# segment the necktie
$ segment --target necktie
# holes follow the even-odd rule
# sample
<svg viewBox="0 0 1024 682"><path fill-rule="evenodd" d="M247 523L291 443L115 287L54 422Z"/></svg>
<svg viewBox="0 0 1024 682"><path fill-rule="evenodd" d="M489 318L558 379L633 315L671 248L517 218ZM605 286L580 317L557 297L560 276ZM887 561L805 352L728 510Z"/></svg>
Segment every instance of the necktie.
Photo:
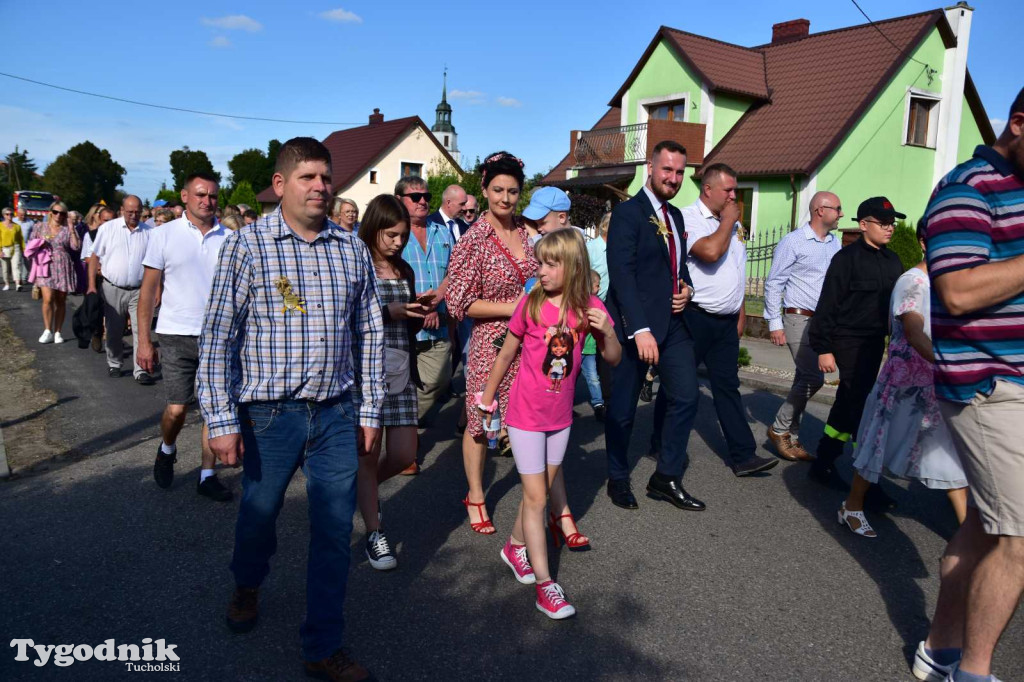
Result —
<svg viewBox="0 0 1024 682"><path fill-rule="evenodd" d="M448 219L447 223L450 233L454 239L458 236L456 233L454 220Z"/></svg>
<svg viewBox="0 0 1024 682"><path fill-rule="evenodd" d="M663 203L661 207L665 223L669 233L667 241L669 250L670 259L673 270L672 274L673 288L673 294L679 294L679 286L678 273L679 263L677 259L677 254L674 233L667 209L667 203Z"/></svg>

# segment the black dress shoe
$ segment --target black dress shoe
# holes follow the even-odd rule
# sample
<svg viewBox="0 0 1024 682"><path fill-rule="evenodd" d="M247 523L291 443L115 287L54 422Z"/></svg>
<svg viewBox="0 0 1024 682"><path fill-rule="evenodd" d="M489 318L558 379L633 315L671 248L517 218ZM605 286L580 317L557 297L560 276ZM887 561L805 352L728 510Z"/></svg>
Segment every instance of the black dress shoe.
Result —
<svg viewBox="0 0 1024 682"><path fill-rule="evenodd" d="M761 457L754 455L749 459L739 464L733 466L734 474L738 477L748 476L756 473L768 470L774 467L778 464L778 460L774 458Z"/></svg>
<svg viewBox="0 0 1024 682"><path fill-rule="evenodd" d="M656 473L650 479L647 486L647 492L650 497L667 501L680 509L691 511L704 511L706 507L705 503L689 495L681 485L681 480L676 478L664 477Z"/></svg>
<svg viewBox="0 0 1024 682"><path fill-rule="evenodd" d="M197 485L197 493L216 501L226 502L231 500L233 496L231 491L222 484L218 479L216 475L211 475Z"/></svg>
<svg viewBox="0 0 1024 682"><path fill-rule="evenodd" d="M621 508L632 510L638 509L638 503L631 489L629 479L622 479L620 480L609 480L607 486L607 493L613 504Z"/></svg>
<svg viewBox="0 0 1024 682"><path fill-rule="evenodd" d="M155 384L154 378L149 374L145 372L141 372L138 376L135 377L135 380L139 385L148 386Z"/></svg>
<svg viewBox="0 0 1024 682"><path fill-rule="evenodd" d="M599 404L593 408L594 410L595 419L600 423L604 423L606 420L606 406L603 404Z"/></svg>
<svg viewBox="0 0 1024 682"><path fill-rule="evenodd" d="M158 451L154 466L153 472L155 481L159 487L167 489L172 485L174 477L174 464L176 461L176 452L171 454L165 454L158 444Z"/></svg>
<svg viewBox="0 0 1024 682"><path fill-rule="evenodd" d="M108 367L108 378L120 378L122 372L120 368L114 367Z"/></svg>
<svg viewBox="0 0 1024 682"><path fill-rule="evenodd" d="M851 488L839 474L834 464L826 463L819 459L813 462L809 468L808 477L812 480L824 486L842 492L846 492Z"/></svg>

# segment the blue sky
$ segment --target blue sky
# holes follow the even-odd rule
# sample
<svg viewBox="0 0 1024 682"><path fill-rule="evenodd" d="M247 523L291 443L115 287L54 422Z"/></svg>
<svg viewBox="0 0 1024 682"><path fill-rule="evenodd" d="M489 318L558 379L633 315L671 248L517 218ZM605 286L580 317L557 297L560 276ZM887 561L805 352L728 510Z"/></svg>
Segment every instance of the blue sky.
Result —
<svg viewBox="0 0 1024 682"><path fill-rule="evenodd" d="M599 118L661 24L742 45L768 43L772 24L800 17L810 19L812 33L865 22L849 0L712 3L537 2L501 3L456 2L438 3L319 1L293 4L267 1L88 2L52 0L44 4L0 0L0 23L8 40L0 62L0 71L83 90L184 108L266 117L363 125L375 106L389 119L416 114L432 125L445 64L449 69L449 96L461 151L471 159L504 148L524 158L528 174L547 170L568 152L568 130L589 127ZM268 140L309 134L321 139L340 126L259 123L163 111L75 95L0 77L0 153L26 148L42 167L73 145L87 139L108 150L127 170L124 189L150 199L170 176L168 154L183 145L206 151L222 173L230 156L248 147L265 148ZM1020 86L1013 45L1019 45L1019 0L976 0L968 64L989 116L999 125ZM859 0L862 7L875 21L942 7L923 0Z"/></svg>

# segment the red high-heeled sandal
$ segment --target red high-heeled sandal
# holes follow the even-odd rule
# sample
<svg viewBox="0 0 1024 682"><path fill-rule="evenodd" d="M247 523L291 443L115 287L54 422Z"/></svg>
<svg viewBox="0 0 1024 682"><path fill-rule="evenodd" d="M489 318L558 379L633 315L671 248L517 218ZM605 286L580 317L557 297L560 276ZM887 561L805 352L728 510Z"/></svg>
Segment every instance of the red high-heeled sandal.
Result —
<svg viewBox="0 0 1024 682"><path fill-rule="evenodd" d="M475 522L470 521L470 526L473 531L480 534L488 535L496 533L496 529L490 518L479 522ZM485 502L477 503L469 502L468 495L462 502L467 510L467 515L470 506L477 507L479 515L483 518L485 511Z"/></svg>
<svg viewBox="0 0 1024 682"><path fill-rule="evenodd" d="M563 541L570 551L586 551L590 549L590 543L588 538L578 531L578 527L571 513L556 517L552 512L549 516L549 528L554 538L556 549ZM560 524L560 520L568 516L577 530L567 536L562 529Z"/></svg>

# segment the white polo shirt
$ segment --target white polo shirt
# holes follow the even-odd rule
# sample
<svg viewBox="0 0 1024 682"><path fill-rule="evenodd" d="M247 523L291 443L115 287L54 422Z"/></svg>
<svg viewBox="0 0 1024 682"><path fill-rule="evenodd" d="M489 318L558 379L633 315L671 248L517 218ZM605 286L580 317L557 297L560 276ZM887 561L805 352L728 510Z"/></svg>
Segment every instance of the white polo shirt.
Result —
<svg viewBox="0 0 1024 682"><path fill-rule="evenodd" d="M92 248L92 255L96 255L100 262L103 277L116 286L124 288L136 288L141 285L143 270L142 262L147 249L148 242L153 229L142 222L134 231L127 227L123 218L116 218L102 224L98 229Z"/></svg>
<svg viewBox="0 0 1024 682"><path fill-rule="evenodd" d="M721 223L699 198L694 204L682 209L687 230L687 266L692 279L695 292L692 301L706 311L715 314L731 314L739 312L744 302L746 249L737 236L739 221L734 225L727 252L715 263L706 263L689 254L696 241L715 232Z"/></svg>
<svg viewBox="0 0 1024 682"><path fill-rule="evenodd" d="M231 231L218 222L204 235L189 221L187 213L180 218L152 229L143 265L163 271L163 292L156 330L158 334L200 336L205 310L218 260L219 250Z"/></svg>

